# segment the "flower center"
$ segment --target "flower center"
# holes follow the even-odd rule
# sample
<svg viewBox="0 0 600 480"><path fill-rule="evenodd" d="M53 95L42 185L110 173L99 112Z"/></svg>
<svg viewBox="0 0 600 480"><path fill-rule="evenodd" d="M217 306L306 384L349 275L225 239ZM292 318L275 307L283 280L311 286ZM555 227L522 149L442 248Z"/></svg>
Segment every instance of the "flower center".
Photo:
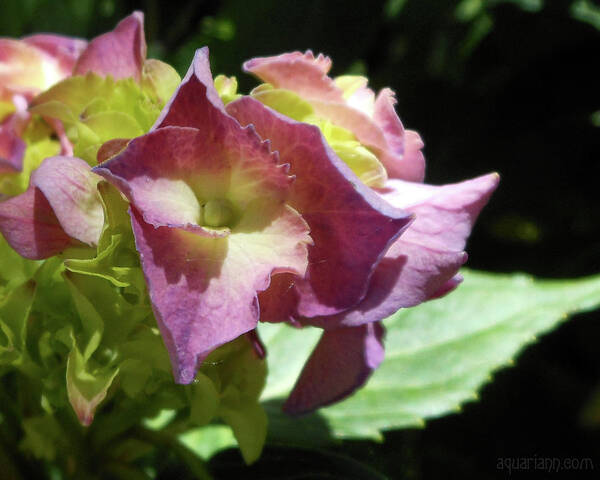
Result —
<svg viewBox="0 0 600 480"><path fill-rule="evenodd" d="M233 208L231 202L225 199L216 199L214 200L210 200L205 203L203 207L203 225L210 227L221 227L226 226L232 220L233 214Z"/></svg>

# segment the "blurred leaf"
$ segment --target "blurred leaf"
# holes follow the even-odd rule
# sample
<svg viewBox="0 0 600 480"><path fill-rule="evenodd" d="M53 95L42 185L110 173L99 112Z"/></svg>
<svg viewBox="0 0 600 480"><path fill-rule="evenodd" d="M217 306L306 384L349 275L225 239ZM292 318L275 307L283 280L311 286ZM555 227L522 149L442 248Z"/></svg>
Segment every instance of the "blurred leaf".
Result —
<svg viewBox="0 0 600 480"><path fill-rule="evenodd" d="M600 6L594 4L588 0L576 0L571 4L570 11L572 17L578 20L590 24L600 31Z"/></svg>
<svg viewBox="0 0 600 480"><path fill-rule="evenodd" d="M405 4L406 4L406 0L387 0L384 8L385 16L389 19L396 17L402 10Z"/></svg>
<svg viewBox="0 0 600 480"><path fill-rule="evenodd" d="M180 435L179 440L192 451L197 455L205 460L210 459L214 454L227 448L237 446L237 441L229 426L221 425L207 425L203 427L190 430Z"/></svg>
<svg viewBox="0 0 600 480"><path fill-rule="evenodd" d="M402 310L385 320L386 331L386 359L364 388L348 399L334 406L323 408L314 415L326 421L332 435L336 437L366 437L381 440L381 430L423 425L424 420L459 411L464 402L477 399L477 390L491 379L492 372L511 363L522 348L536 340L536 336L550 330L566 319L568 314L594 309L600 305L600 276L574 280L537 280L521 274L505 275L466 271L464 285L445 298L425 303L419 307ZM291 387L316 338L308 331L299 331L281 324L261 326L261 333L269 354L269 364L274 366L269 373L268 386L261 398L265 401L281 401ZM286 439L288 429L301 430L311 417L306 417L300 420L288 419L276 409L270 409L271 425L279 429L272 434L279 439ZM315 440L307 435L304 443Z"/></svg>
<svg viewBox="0 0 600 480"><path fill-rule="evenodd" d="M64 434L60 426L54 417L47 415L31 417L22 420L25 436L20 444L21 449L25 450L31 453L34 457L51 461L55 458L59 449L66 443L63 437Z"/></svg>

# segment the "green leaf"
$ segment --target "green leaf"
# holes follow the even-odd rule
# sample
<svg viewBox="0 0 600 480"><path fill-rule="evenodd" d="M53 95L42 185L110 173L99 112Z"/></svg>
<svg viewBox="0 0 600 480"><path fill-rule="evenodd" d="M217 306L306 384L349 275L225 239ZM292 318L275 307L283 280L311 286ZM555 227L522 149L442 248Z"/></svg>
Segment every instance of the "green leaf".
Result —
<svg viewBox="0 0 600 480"><path fill-rule="evenodd" d="M246 337L242 336L216 350L205 361L200 373L211 379L220 396L216 415L231 427L242 452L245 461L250 464L259 457L265 442L267 429L267 418L259 399L265 383L266 373L265 361L257 356L250 342ZM210 413L212 393L209 382L203 382L204 386L197 394L202 395L208 395L208 399L203 401L203 406L208 409L207 416L200 416L198 411L195 415L205 421Z"/></svg>
<svg viewBox="0 0 600 480"><path fill-rule="evenodd" d="M384 321L386 328L386 359L364 388L343 402L320 410L315 414L296 421L282 414L279 407L291 387L316 339L307 329L298 330L282 325L261 325L261 334L269 353L270 374L262 399L267 402L271 425L271 437L294 441L293 434L308 424L303 442L321 440L325 431L336 437L362 437L380 439L382 430L423 425L424 420L459 411L463 403L477 399L477 391L490 380L494 371L513 362L514 357L527 345L535 341L537 336L554 328L571 314L600 307L600 276L574 280L536 280L523 274L505 275L465 271L463 285L445 298L428 302L418 307L402 310ZM324 423L327 428L313 428Z"/></svg>
<svg viewBox="0 0 600 480"><path fill-rule="evenodd" d="M238 443L243 457L246 463L249 464L255 461L259 458L266 439L268 417L260 404L255 403L249 404L238 405L234 408L229 408L225 406L221 406L219 410L219 414L223 419L232 429L235 437Z"/></svg>

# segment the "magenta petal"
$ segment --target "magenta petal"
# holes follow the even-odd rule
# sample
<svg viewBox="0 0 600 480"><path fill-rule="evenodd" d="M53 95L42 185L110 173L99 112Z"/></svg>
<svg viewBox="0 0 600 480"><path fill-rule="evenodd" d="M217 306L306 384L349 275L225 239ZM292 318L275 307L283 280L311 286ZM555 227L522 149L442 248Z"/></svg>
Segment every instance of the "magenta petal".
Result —
<svg viewBox="0 0 600 480"><path fill-rule="evenodd" d="M92 40L79 58L73 71L73 75L81 75L91 72L101 75L110 75L116 79L132 77L140 81L143 64L146 57L146 43L144 33L144 14L136 11L121 21L114 30L99 36Z"/></svg>
<svg viewBox="0 0 600 480"><path fill-rule="evenodd" d="M297 280L294 287L299 294L298 314L307 317L332 314L354 306L364 297L373 269L390 246L410 222L412 217L404 211L392 207L373 191L364 185L330 149L317 127L294 121L266 107L248 96L228 104L227 111L245 125L252 123L261 137L270 140L274 150L279 151L281 162L290 163L290 173L296 176L288 203L299 211L309 225L314 244L309 250L309 266L307 278Z"/></svg>
<svg viewBox="0 0 600 480"><path fill-rule="evenodd" d="M0 231L14 250L24 257L31 259L44 259L55 255L74 243L72 239L65 233L46 198L39 189L32 186L24 193L0 203Z"/></svg>
<svg viewBox="0 0 600 480"><path fill-rule="evenodd" d="M224 106L214 86L209 61L209 51L207 47L203 47L195 52L194 58L186 75L175 93L158 118L153 129L169 126L192 127L197 129L214 131L224 127L231 119L223 115L225 111Z"/></svg>
<svg viewBox="0 0 600 480"><path fill-rule="evenodd" d="M424 145L418 134L412 131L405 131L403 126L394 108L396 102L393 91L384 88L378 95L375 103L374 120L382 130L389 147L383 154L380 159L384 164L390 178L398 178L409 181L422 182L424 178L425 168L425 161L421 150Z"/></svg>
<svg viewBox="0 0 600 480"><path fill-rule="evenodd" d="M396 180L389 180L387 192L381 195L393 204L415 214L416 219L402 236L390 248L374 273L366 297L356 308L334 316L309 319L303 322L327 328L336 328L341 325L350 326L380 320L394 313L400 308L413 306L446 293L457 286L461 279L455 274L468 258L464 250L466 240L479 213L497 186L499 179L498 174L490 174L464 182L442 186L434 186Z"/></svg>
<svg viewBox="0 0 600 480"><path fill-rule="evenodd" d="M286 413L297 415L310 412L318 408L338 401L348 396L365 383L371 374L383 360L384 356L383 338L384 330L380 323L373 323L356 327L342 328L324 332L319 342L304 367L301 374L283 408Z"/></svg>
<svg viewBox="0 0 600 480"><path fill-rule="evenodd" d="M22 38L22 41L38 48L57 60L61 71L65 77L70 75L78 58L87 46L87 42L81 39L51 34L37 34Z"/></svg>
<svg viewBox="0 0 600 480"><path fill-rule="evenodd" d="M270 57L260 57L252 59L244 63L243 69L277 88L290 90L309 100L314 100L338 102L343 102L343 91L337 87L332 79L327 74L331 65L330 59L321 55L315 58L311 50L304 53L296 52Z"/></svg>
<svg viewBox="0 0 600 480"><path fill-rule="evenodd" d="M24 142L9 125L0 125L0 174L7 173L17 173L22 170L23 158L26 146Z"/></svg>
<svg viewBox="0 0 600 480"><path fill-rule="evenodd" d="M289 322L293 323L296 313L296 309L298 302L298 294L294 287L296 276L288 273L273 275L269 288L259 294L260 316L260 321L272 323Z"/></svg>
<svg viewBox="0 0 600 480"><path fill-rule="evenodd" d="M259 317L257 293L268 288L271 273L288 272L303 275L306 264L306 244L309 240L305 224L297 213L283 205L274 205L254 212L241 221L237 231L224 238L208 238L177 228L155 227L146 223L138 212L132 209L131 214L135 237L156 318L171 359L177 383L189 383L193 380L198 366L209 353L219 346L255 328Z"/></svg>
<svg viewBox="0 0 600 480"><path fill-rule="evenodd" d="M97 245L103 227L104 219L103 208L97 188L99 177L93 173L86 162L76 157L56 156L45 159L40 166L33 173L31 177L31 184L39 189L48 201L66 234L91 246Z"/></svg>

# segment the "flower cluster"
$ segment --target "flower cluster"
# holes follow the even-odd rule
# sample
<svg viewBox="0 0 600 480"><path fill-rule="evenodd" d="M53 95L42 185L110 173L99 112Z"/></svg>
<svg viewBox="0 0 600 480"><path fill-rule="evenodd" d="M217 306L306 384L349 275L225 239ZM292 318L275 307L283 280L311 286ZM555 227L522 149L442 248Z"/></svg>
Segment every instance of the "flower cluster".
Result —
<svg viewBox="0 0 600 480"><path fill-rule="evenodd" d="M70 351L67 369L69 399L83 423L89 424L97 407L116 378L134 395L149 388L152 370L143 362L161 349L141 354L129 347L157 325L168 354L176 383L197 385L208 359L227 351L247 360L246 349L252 353L258 371L265 353L256 330L259 322L286 322L298 328L321 328L323 332L284 407L291 414L305 413L343 398L361 386L384 358L384 319L397 311L449 293L462 281L458 270L466 260L465 243L477 216L498 184L498 175L491 174L444 187L424 184L423 142L415 131L405 130L395 111L394 92L385 88L376 95L362 76L329 77L330 58L297 52L246 61L243 69L264 82L244 97L236 92L236 79L211 76L208 49L199 48L183 81L166 63L147 59L142 14L134 13L110 32L88 42L47 35L0 41L0 195L0 230L11 248L33 262L25 281L63 283L81 324L64 332L53 317L54 333ZM257 400L262 384L237 378L236 388ZM231 403L223 386L221 417L233 419ZM42 301L32 295L33 310Z"/></svg>

